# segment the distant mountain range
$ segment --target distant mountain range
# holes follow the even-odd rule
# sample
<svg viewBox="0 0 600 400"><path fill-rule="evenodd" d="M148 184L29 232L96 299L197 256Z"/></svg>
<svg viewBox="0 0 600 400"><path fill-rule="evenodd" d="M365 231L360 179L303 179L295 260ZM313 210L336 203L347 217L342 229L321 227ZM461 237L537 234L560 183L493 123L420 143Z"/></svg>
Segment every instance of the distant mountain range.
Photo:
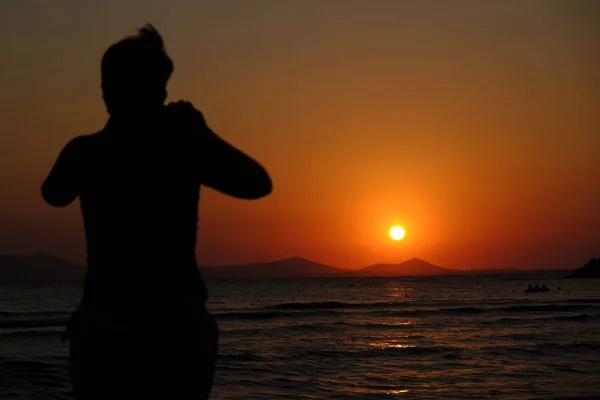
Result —
<svg viewBox="0 0 600 400"><path fill-rule="evenodd" d="M362 276L374 276L425 275L438 275L459 274L466 273L463 271L443 268L432 264L426 261L417 258L413 258L402 263L386 264L377 264L358 270L358 274Z"/></svg>
<svg viewBox="0 0 600 400"><path fill-rule="evenodd" d="M200 267L201 274L207 279L222 278L290 278L313 277L322 277L343 276L347 271L318 263L302 258L294 257L271 262L257 263L228 266Z"/></svg>
<svg viewBox="0 0 600 400"><path fill-rule="evenodd" d="M600 278L600 258L592 258L588 263L572 272L567 278Z"/></svg>
<svg viewBox="0 0 600 400"><path fill-rule="evenodd" d="M415 258L397 264L376 264L357 270L352 270L336 268L298 257L294 257L271 262L267 262L225 266L199 267L204 279L211 280L233 278L254 279L281 278L336 277L412 276L506 274L524 275L533 272L529 270L520 270L512 268L500 269L459 270L440 267L423 260ZM35 255L0 255L0 282L29 281L82 281L85 275L85 267L56 257L40 254ZM589 264L573 272L574 277L581 277L590 275L588 270L593 269L597 275L600 270L600 260L592 259ZM584 272L576 272L584 268Z"/></svg>
<svg viewBox="0 0 600 400"><path fill-rule="evenodd" d="M202 275L207 279L242 278L291 278L314 277L363 277L392 276L422 276L445 275L461 275L518 274L526 272L513 268L493 269L459 270L440 267L423 260L415 258L399 263L383 264L376 264L359 269L353 270L337 268L318 263L299 257L294 257L271 262L258 263L230 266L208 267L200 267Z"/></svg>
<svg viewBox="0 0 600 400"><path fill-rule="evenodd" d="M271 262L257 263L231 266L205 267L199 268L206 279L221 278L291 278L314 277L383 276L438 275L464 273L465 271L454 270L442 268L416 258L397 264L377 264L357 270L342 269L329 266L298 257L294 257Z"/></svg>
<svg viewBox="0 0 600 400"><path fill-rule="evenodd" d="M84 267L78 264L67 261L57 257L39 254L33 255L0 255L0 283L4 282L25 281L58 281L83 280L86 271Z"/></svg>

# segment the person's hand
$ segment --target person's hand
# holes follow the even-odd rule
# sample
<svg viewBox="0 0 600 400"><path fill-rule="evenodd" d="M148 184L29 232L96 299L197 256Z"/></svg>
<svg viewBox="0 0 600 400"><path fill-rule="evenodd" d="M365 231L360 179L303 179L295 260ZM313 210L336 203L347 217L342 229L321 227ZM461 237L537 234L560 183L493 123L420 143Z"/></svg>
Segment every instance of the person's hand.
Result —
<svg viewBox="0 0 600 400"><path fill-rule="evenodd" d="M174 102L170 103L165 106L167 110L179 124L183 122L186 126L188 126L195 128L206 128L206 123L203 114L193 106L191 102L181 100L181 101Z"/></svg>

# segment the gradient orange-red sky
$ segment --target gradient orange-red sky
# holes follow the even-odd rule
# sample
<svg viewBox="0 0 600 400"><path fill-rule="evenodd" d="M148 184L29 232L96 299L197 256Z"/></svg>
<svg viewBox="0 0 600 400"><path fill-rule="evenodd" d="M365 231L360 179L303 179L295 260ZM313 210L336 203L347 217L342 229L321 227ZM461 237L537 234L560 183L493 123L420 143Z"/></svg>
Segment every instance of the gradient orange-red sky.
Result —
<svg viewBox="0 0 600 400"><path fill-rule="evenodd" d="M574 268L600 253L600 5L593 0L487 1L316 0L162 1L26 1L0 2L0 134L0 252L44 252L84 261L83 229L77 203L63 210L44 205L38 189L61 148L72 136L101 129L107 118L100 92L99 61L105 48L149 21L162 32L176 69L169 86L169 101L188 99L203 111L209 124L224 138L256 157L271 172L275 187L272 196L256 202L231 199L207 189L202 193L198 253L201 264L227 264L301 256L338 267L356 268L379 262L395 262L416 256L442 266L454 268ZM402 242L392 242L387 233L392 224L402 225L408 234Z"/></svg>

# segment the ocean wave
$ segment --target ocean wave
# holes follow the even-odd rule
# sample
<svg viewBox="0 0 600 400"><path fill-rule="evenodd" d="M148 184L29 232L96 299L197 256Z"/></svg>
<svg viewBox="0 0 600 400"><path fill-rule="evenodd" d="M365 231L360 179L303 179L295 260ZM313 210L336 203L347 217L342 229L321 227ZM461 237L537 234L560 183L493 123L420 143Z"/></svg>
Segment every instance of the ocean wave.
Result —
<svg viewBox="0 0 600 400"><path fill-rule="evenodd" d="M315 333L319 332L330 333L352 329L369 329L376 330L383 329L392 329L397 330L411 328L412 322L393 323L379 322L365 323L357 322L335 321L337 322L325 323L321 322L297 324L287 324L279 326L273 326L269 328L269 332L280 332L285 331ZM238 337L246 335L254 335L264 333L264 327L248 328L244 328L237 326L232 327L220 327L221 334ZM417 335L413 335L412 338L424 338L424 336Z"/></svg>
<svg viewBox="0 0 600 400"><path fill-rule="evenodd" d="M378 310L366 313L370 315L378 315L394 317L413 317L438 315L443 316L471 315L489 313L518 313L527 314L545 312L572 312L589 310L598 308L597 306L581 304L579 305L559 305L551 304L549 305L524 305L505 307L460 307L420 309L392 311L386 310Z"/></svg>
<svg viewBox="0 0 600 400"><path fill-rule="evenodd" d="M59 318L41 318L19 319L10 319L0 320L0 328L4 329L27 328L34 328L57 327L66 326L68 322L69 318L67 317L63 317Z"/></svg>
<svg viewBox="0 0 600 400"><path fill-rule="evenodd" d="M425 309L420 309L397 311L389 311L379 310L365 313L370 316L387 317L404 317L408 318L413 317L436 316L453 316L481 314L486 312L489 310L473 307L455 307L451 308Z"/></svg>
<svg viewBox="0 0 600 400"><path fill-rule="evenodd" d="M600 314L580 314L576 315L562 315L546 317L522 318L509 317L505 317L493 320L488 320L480 321L480 324L486 325L491 324L512 324L533 323L550 322L559 320L584 322L595 320L600 318Z"/></svg>
<svg viewBox="0 0 600 400"><path fill-rule="evenodd" d="M301 312L265 311L230 312L214 313L215 318L225 320L255 320L270 319L290 317L296 318L320 315L334 315L339 313L334 310L327 310L319 311L313 310L313 312Z"/></svg>
<svg viewBox="0 0 600 400"><path fill-rule="evenodd" d="M575 341L577 342L567 343L547 342L541 343L537 346L550 348L554 349L567 350L571 349L586 350L593 350L595 351L600 350L600 341Z"/></svg>
<svg viewBox="0 0 600 400"><path fill-rule="evenodd" d="M269 333L278 334L288 332L304 332L307 334L323 333L330 334L351 328L350 324L346 324L339 322L328 323L317 322L313 323L293 324L284 324L276 326L272 326L268 328ZM265 334L265 328L261 326L256 327L252 327L252 325L235 325L231 326L220 326L220 333L223 337L238 338L250 336L261 335Z"/></svg>
<svg viewBox="0 0 600 400"><path fill-rule="evenodd" d="M283 313L278 312L274 311L275 312L235 312L213 313L214 317L218 319L249 319L253 320L258 319L271 319L276 318L282 316Z"/></svg>
<svg viewBox="0 0 600 400"><path fill-rule="evenodd" d="M498 352L511 353L531 353L546 354L550 351L555 350L569 354L568 351L580 350L581 351L595 351L600 350L600 342L586 342L586 341L566 343L546 342L539 341L537 344L516 346L512 345L508 346L496 345L488 346L480 348L480 350L494 354Z"/></svg>
<svg viewBox="0 0 600 400"><path fill-rule="evenodd" d="M546 305L522 305L507 307L503 307L497 308L497 310L507 312L519 313L536 312L555 312L576 311L597 308L597 306L585 304L571 305L548 304Z"/></svg>
<svg viewBox="0 0 600 400"><path fill-rule="evenodd" d="M565 302L572 303L600 303L600 299L594 298L592 299L570 299L564 300Z"/></svg>
<svg viewBox="0 0 600 400"><path fill-rule="evenodd" d="M242 353L227 353L219 354L218 357L220 361L252 362L253 361L263 361L265 358L257 354L248 353L244 352Z"/></svg>
<svg viewBox="0 0 600 400"><path fill-rule="evenodd" d="M9 339L28 338L46 338L57 337L63 335L63 331L51 330L18 330L16 331L11 331L0 333L0 337L6 339L11 338Z"/></svg>
<svg viewBox="0 0 600 400"><path fill-rule="evenodd" d="M311 310L334 309L344 309L367 308L381 308L400 307L410 305L410 303L386 302L362 303L350 303L334 301L328 301L324 302L311 302L303 303L299 302L278 304L266 306L267 309L288 310Z"/></svg>
<svg viewBox="0 0 600 400"><path fill-rule="evenodd" d="M375 309L373 313L383 312L387 313L389 309L407 308L412 306L412 309L406 310L401 310L400 313L420 314L439 313L466 314L473 314L489 312L508 312L512 313L543 312L552 312L575 311L595 308L598 307L591 304L539 304L537 301L532 304L514 305L502 307L497 307L498 303L490 302L487 306L479 307L468 306L438 307L427 307L426 303L375 302L371 303L355 303L332 301L327 302L287 303L266 306L267 309L286 311L325 310L346 309ZM584 299L580 300L572 299L567 300L568 303L600 303L599 299ZM446 306L451 305L446 302Z"/></svg>
<svg viewBox="0 0 600 400"><path fill-rule="evenodd" d="M393 309L397 307L407 307L406 303L354 303L332 302L318 302L314 303L286 303L268 307L271 311L240 311L213 313L216 318L222 320L264 320L286 318L302 318L318 316L336 315L345 312L339 309L367 308L359 314L368 317L403 317L408 318L434 316L463 316L498 313L519 314L578 312L586 312L586 315L551 317L549 318L578 321L594 318L594 311L600 307L590 304L552 304L516 305L505 307L474 307L470 306L458 307ZM0 329L35 328L60 327L67 325L70 314L63 311L48 311L44 312L31 312L5 313L0 319ZM513 321L524 321L520 319L502 318L492 322L499 323L509 323ZM378 327L382 324L376 323L373 327Z"/></svg>
<svg viewBox="0 0 600 400"><path fill-rule="evenodd" d="M600 315L598 315L580 314L582 315L564 316L559 316L553 317L550 319L561 320L582 321L589 321L600 318Z"/></svg>
<svg viewBox="0 0 600 400"><path fill-rule="evenodd" d="M378 329L403 329L412 327L413 323L409 321L405 322L396 323L382 322L350 322L343 321L335 323L337 325L341 325L345 326L361 328ZM414 337L420 337L419 335Z"/></svg>
<svg viewBox="0 0 600 400"><path fill-rule="evenodd" d="M9 318L38 318L45 317L66 316L70 315L72 311L56 310L48 310L44 311L0 311L0 317Z"/></svg>
<svg viewBox="0 0 600 400"><path fill-rule="evenodd" d="M362 359L370 357L379 357L383 355L397 355L416 356L439 355L446 358L456 356L460 353L465 352L462 348L450 346L414 346L410 345L402 346L374 346L368 349L346 350L320 350L310 349L302 350L289 355L292 357L315 357L338 358L350 359L355 358Z"/></svg>
<svg viewBox="0 0 600 400"><path fill-rule="evenodd" d="M58 317L38 317L37 314L34 318L10 318L0 319L0 329L31 328L40 328L66 326L69 320L70 316ZM295 316L310 315L306 313L289 313L277 311L265 311L254 312L250 311L248 312L233 312L213 313L215 318L225 320L259 320L279 318L289 316ZM319 314L334 314L335 311L319 312Z"/></svg>

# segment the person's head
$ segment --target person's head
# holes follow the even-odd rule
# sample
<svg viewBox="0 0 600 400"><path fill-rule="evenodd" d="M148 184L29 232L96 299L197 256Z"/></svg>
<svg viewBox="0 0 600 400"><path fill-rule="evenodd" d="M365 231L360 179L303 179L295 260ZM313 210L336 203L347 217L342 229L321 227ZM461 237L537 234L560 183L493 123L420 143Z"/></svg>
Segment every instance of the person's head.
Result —
<svg viewBox="0 0 600 400"><path fill-rule="evenodd" d="M173 71L173 63L166 53L161 35L152 25L148 24L139 30L137 35L124 38L107 49L102 59L101 68L103 97L108 111L111 115L133 113L157 107L163 105L167 95L166 88L167 83Z"/></svg>

